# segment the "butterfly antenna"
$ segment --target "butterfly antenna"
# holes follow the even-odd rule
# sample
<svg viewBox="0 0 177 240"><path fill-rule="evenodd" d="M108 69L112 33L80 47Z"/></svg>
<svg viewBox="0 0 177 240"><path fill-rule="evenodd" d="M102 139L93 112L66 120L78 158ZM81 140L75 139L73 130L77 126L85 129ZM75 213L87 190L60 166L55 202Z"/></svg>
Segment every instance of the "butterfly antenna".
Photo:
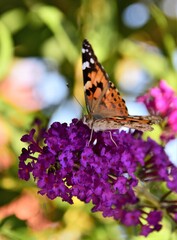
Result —
<svg viewBox="0 0 177 240"><path fill-rule="evenodd" d="M87 144L87 147L89 147L91 141L93 136L93 127L91 130L90 138Z"/></svg>
<svg viewBox="0 0 177 240"><path fill-rule="evenodd" d="M83 118L83 113L85 110L83 106L75 95L73 93L73 97L77 103L81 106L82 112L82 116ZM68 88L69 90L70 88L70 86L68 82L66 85Z"/></svg>

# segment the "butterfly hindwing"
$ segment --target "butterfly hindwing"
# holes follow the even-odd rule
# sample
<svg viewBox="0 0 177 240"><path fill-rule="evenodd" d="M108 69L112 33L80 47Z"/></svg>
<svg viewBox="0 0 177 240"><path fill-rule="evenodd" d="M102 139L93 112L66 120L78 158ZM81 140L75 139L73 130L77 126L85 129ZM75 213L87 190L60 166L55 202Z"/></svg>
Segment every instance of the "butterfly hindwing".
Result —
<svg viewBox="0 0 177 240"><path fill-rule="evenodd" d="M120 117L113 118L95 119L93 123L94 123L93 125L91 120L88 120L87 124L91 129L91 127L96 131L102 131L109 130L118 129L122 127L131 128L141 131L152 131L153 129L154 128L150 125L157 124L161 121L161 118L158 116L118 116Z"/></svg>

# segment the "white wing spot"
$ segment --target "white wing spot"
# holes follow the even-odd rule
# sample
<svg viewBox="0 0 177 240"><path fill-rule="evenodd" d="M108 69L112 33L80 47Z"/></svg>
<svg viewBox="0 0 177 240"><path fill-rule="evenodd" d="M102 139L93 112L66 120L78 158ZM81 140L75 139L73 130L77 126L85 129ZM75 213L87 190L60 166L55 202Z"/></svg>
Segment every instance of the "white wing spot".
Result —
<svg viewBox="0 0 177 240"><path fill-rule="evenodd" d="M85 53L85 48L82 48L82 53Z"/></svg>
<svg viewBox="0 0 177 240"><path fill-rule="evenodd" d="M90 58L90 63L94 64L92 63L94 63L94 59L92 58Z"/></svg>
<svg viewBox="0 0 177 240"><path fill-rule="evenodd" d="M88 45L85 41L84 44L86 47L89 47L89 43Z"/></svg>
<svg viewBox="0 0 177 240"><path fill-rule="evenodd" d="M82 65L82 69L85 70L86 68L90 68L90 65L88 61L86 63L85 61Z"/></svg>

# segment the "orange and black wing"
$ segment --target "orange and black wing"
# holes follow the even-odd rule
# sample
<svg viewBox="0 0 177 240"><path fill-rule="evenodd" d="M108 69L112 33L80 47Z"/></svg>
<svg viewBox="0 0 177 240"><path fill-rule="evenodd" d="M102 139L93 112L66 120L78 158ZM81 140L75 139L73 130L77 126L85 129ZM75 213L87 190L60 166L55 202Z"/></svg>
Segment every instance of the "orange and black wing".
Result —
<svg viewBox="0 0 177 240"><path fill-rule="evenodd" d="M127 108L124 101L114 84L110 81L108 76L104 69L98 61L96 56L90 44L87 40L84 39L82 49L82 65L84 82L84 86L85 96L88 112L95 118L103 118L117 116L128 116Z"/></svg>

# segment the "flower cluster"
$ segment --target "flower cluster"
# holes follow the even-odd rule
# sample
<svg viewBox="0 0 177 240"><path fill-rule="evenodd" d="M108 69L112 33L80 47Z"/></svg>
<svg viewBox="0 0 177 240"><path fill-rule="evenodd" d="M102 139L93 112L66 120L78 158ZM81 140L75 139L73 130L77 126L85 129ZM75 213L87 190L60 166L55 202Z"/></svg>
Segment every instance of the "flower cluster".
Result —
<svg viewBox="0 0 177 240"><path fill-rule="evenodd" d="M165 126L163 130L163 133L160 138L166 142L174 138L177 134L177 95L176 97L174 90L169 87L165 81L161 80L159 83L159 86L150 89L145 95L138 97L138 101L143 102L146 106L150 113L154 114L154 112L159 114L163 117L162 118L166 120Z"/></svg>
<svg viewBox="0 0 177 240"><path fill-rule="evenodd" d="M90 142L91 130L81 121L74 119L70 125L64 124L57 122L53 123L48 130L40 132L40 124L37 123L38 129L38 133L33 129L27 134L22 137L22 141L28 143L28 149L23 148L20 156L19 169L19 177L25 180L29 180L31 174L36 181L40 194L52 199L59 197L72 205L74 196L86 203L91 202L93 205L92 212L101 211L104 217L112 217L127 226L140 226L142 235L146 236L154 230L159 231L161 228L161 220L163 215L162 208L165 208L170 217L177 221L177 201L167 201L165 197L159 194L163 192L165 182L169 193L173 192L177 192L177 170L168 159L162 147L149 138L146 141L142 139L141 133L137 131L131 134L124 131L98 132L94 131ZM147 184L153 186L152 192L149 191ZM157 188L159 195L154 197L153 191L157 193ZM160 183L164 184L162 190Z"/></svg>

